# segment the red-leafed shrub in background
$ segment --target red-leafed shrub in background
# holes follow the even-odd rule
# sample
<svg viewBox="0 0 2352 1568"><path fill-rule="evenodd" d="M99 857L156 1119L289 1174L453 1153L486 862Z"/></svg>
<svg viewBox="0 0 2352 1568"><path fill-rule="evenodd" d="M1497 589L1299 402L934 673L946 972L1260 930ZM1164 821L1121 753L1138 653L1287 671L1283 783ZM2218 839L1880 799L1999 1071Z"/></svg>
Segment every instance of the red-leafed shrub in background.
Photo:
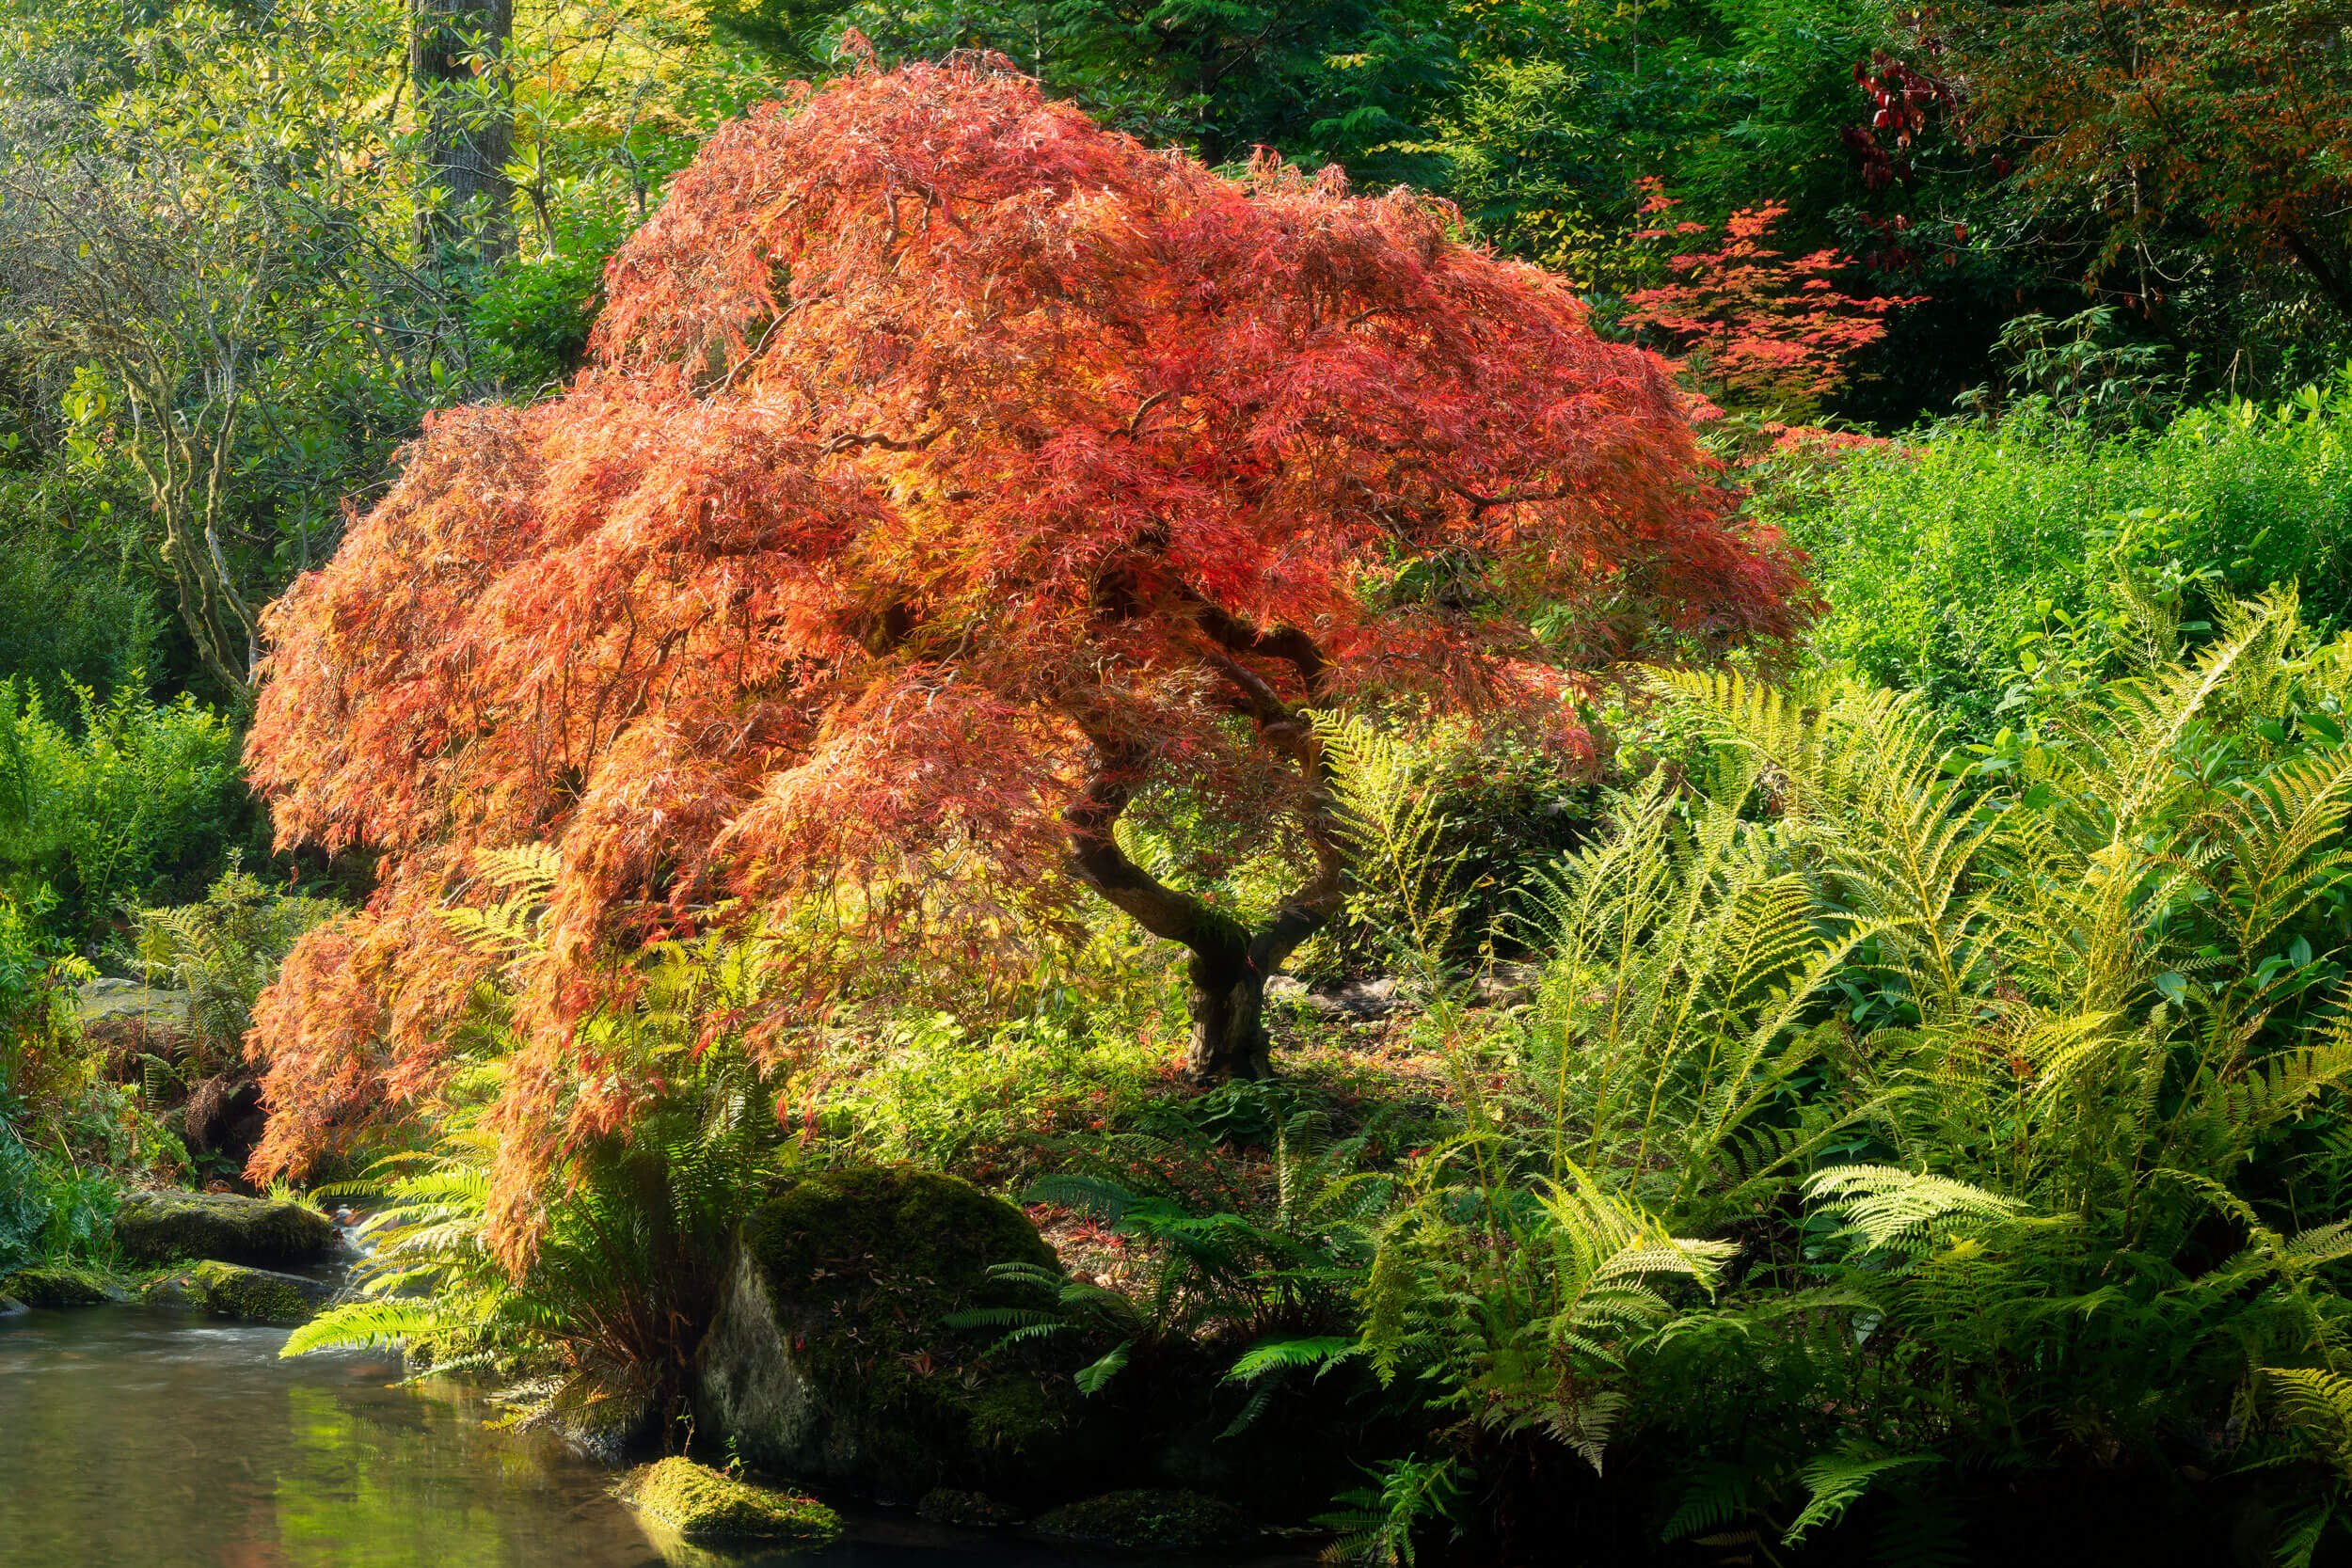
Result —
<svg viewBox="0 0 2352 1568"><path fill-rule="evenodd" d="M630 996L647 937L736 928L807 897L848 898L870 913L942 870L1007 909L1073 917L1091 896L1190 949L1199 1072L1263 1071L1263 981L1336 908L1348 847L1308 713L1405 691L1450 707L1555 714L1562 655L1529 630L1539 610L1595 605L1584 658L1790 635L1808 603L1793 554L1736 518L1654 357L1598 339L1563 281L1454 243L1451 213L1403 190L1367 198L1267 161L1238 180L1106 131L995 61L971 58L803 87L718 135L612 266L591 368L557 402L446 411L409 452L401 483L270 614L275 649L248 753L285 841L381 850L381 887L363 914L307 938L259 1012L274 1121L257 1169L298 1167L347 1109L431 1089L446 1074L447 1025L483 968L440 911L484 898L485 854L545 843L558 866L501 1104L501 1234L526 1239L535 1179L576 1140L627 1124L646 1089L586 1025ZM1167 776L1268 802L1313 863L1295 895L1254 930L1130 860L1112 829L1139 788ZM777 985L815 1010L882 953L804 957ZM914 927L869 919L862 942L913 942Z"/></svg>
<svg viewBox="0 0 2352 1568"><path fill-rule="evenodd" d="M1628 294L1625 325L1654 333L1680 356L1702 387L1752 404L1804 410L1841 382L1854 355L1884 335L1886 313L1915 298L1851 296L1838 291L1831 277L1852 262L1828 247L1793 258L1769 245L1772 230L1787 211L1784 203L1769 202L1732 214L1715 249L1695 249L1672 256L1664 264L1676 281ZM1637 241L1703 244L1708 226L1686 220L1637 231ZM1662 219L1677 203L1651 178L1641 212Z"/></svg>

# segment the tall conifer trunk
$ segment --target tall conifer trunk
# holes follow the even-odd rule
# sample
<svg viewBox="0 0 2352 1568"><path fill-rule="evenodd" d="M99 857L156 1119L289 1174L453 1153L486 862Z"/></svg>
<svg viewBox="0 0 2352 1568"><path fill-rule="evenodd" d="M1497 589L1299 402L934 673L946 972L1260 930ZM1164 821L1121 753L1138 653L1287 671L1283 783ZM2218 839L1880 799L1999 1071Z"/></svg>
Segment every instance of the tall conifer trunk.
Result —
<svg viewBox="0 0 2352 1568"><path fill-rule="evenodd" d="M419 212L416 238L420 253L428 261L451 248L488 260L503 254L512 241L508 203L513 190L504 171L512 148L513 118L501 60L512 33L512 0L411 0L408 74L426 130L428 162L439 195L437 203Z"/></svg>

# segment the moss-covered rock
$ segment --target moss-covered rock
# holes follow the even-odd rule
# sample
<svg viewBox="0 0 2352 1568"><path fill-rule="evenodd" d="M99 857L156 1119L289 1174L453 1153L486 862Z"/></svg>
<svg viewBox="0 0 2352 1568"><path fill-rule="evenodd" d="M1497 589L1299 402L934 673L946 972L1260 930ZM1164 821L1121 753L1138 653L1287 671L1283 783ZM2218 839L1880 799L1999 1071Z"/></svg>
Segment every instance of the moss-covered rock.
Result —
<svg viewBox="0 0 2352 1568"><path fill-rule="evenodd" d="M323 1281L223 1262L206 1261L188 1271L206 1310L214 1315L276 1324L298 1324L314 1316L333 1294L333 1288Z"/></svg>
<svg viewBox="0 0 2352 1568"><path fill-rule="evenodd" d="M140 1284L137 1294L142 1303L151 1307L203 1308L205 1293L191 1273L185 1270L150 1277Z"/></svg>
<svg viewBox="0 0 2352 1568"><path fill-rule="evenodd" d="M864 1167L809 1175L764 1205L748 1222L716 1319L696 1357L696 1410L703 1432L733 1438L749 1460L793 1475L861 1483L885 1500L913 1500L939 1484L1013 1486L1066 1464L1070 1434L1067 1403L1033 1370L981 1361L992 1336L948 1329L946 1317L994 1298L990 1268L1015 1262L1052 1267L1055 1256L1021 1211L948 1176L904 1167Z"/></svg>
<svg viewBox="0 0 2352 1568"><path fill-rule="evenodd" d="M263 1265L310 1259L326 1255L339 1243L336 1228L326 1216L304 1206L225 1194L208 1194L173 1190L135 1195L124 1201L115 1220L115 1236L125 1256L135 1261L163 1261L183 1258Z"/></svg>
<svg viewBox="0 0 2352 1568"><path fill-rule="evenodd" d="M1043 1536L1081 1544L1131 1549L1193 1552L1233 1550L1250 1544L1258 1531L1245 1515L1226 1502L1187 1491L1152 1489L1116 1492L1057 1509L1038 1518L1033 1528Z"/></svg>
<svg viewBox="0 0 2352 1568"><path fill-rule="evenodd" d="M624 1501L689 1542L737 1540L786 1540L814 1544L831 1541L841 1533L841 1521L830 1507L804 1496L751 1485L687 1459L674 1456L632 1472L617 1490Z"/></svg>
<svg viewBox="0 0 2352 1568"><path fill-rule="evenodd" d="M55 1309L126 1301L130 1294L109 1276L96 1271L67 1264L28 1267L0 1280L0 1294L13 1296L31 1307Z"/></svg>
<svg viewBox="0 0 2352 1568"><path fill-rule="evenodd" d="M26 1304L15 1298L0 1293L0 1319L23 1314L30 1310Z"/></svg>
<svg viewBox="0 0 2352 1568"><path fill-rule="evenodd" d="M981 1493L944 1487L927 1493L916 1507L917 1517L931 1524L965 1528L1001 1528L1021 1523L1024 1513Z"/></svg>

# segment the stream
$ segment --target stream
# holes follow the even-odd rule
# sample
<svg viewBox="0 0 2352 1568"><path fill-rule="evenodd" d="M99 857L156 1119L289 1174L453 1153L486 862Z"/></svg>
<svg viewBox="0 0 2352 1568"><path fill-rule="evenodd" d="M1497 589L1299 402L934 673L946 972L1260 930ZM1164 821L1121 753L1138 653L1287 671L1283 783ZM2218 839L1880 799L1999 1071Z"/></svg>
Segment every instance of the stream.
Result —
<svg viewBox="0 0 2352 1568"><path fill-rule="evenodd" d="M488 1407L476 1391L446 1382L392 1387L399 1366L378 1354L278 1358L288 1331L223 1322L183 1310L118 1306L0 1317L0 1568L465 1568L472 1564L562 1568L1089 1568L1107 1560L973 1532L931 1528L902 1513L849 1513L846 1539L821 1552L723 1554L674 1546L665 1554L608 1493L615 1475L549 1442L485 1430Z"/></svg>

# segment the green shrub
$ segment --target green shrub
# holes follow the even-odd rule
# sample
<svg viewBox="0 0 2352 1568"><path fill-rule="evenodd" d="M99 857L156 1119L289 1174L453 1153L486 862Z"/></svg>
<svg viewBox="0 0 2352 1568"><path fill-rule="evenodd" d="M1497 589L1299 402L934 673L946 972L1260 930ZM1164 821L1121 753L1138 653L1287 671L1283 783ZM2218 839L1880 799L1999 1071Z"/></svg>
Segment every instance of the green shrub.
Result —
<svg viewBox="0 0 2352 1568"><path fill-rule="evenodd" d="M562 381L578 369L585 356L591 323L602 300L603 268L611 248L609 243L572 253L504 261L468 307L468 325L478 337L475 366L513 392L528 396Z"/></svg>
<svg viewBox="0 0 2352 1568"><path fill-rule="evenodd" d="M2090 440L2079 429L2042 416L1939 429L1827 467L1800 461L1762 475L1759 507L1814 556L1815 579L1829 606L1814 638L1816 657L1883 685L1920 691L1947 717L1982 736L2034 702L2055 666L2077 666L2092 680L2124 673L2116 647L2132 619L2115 586L2124 576L2182 594L2189 621L2205 620L2211 594L2248 595L2285 582L2304 585L2307 620L2323 632L2352 624L2352 372L2345 378L2269 411L2246 404L2185 412L2153 436Z"/></svg>
<svg viewBox="0 0 2352 1568"><path fill-rule="evenodd" d="M1402 712L1365 726L1363 736L1376 736L1394 788L1409 793L1432 832L1423 873L1437 878L1427 888L1382 884L1361 860L1347 872L1345 913L1302 944L1287 961L1288 971L1311 982L1387 970L1398 960L1392 933L1406 919L1402 900L1425 895L1448 910L1443 958L1453 970L1474 965L1496 947L1516 952L1529 894L1539 871L1585 836L1599 791L1575 768L1506 725L1485 730L1459 721L1433 721ZM1254 808L1170 787L1153 791L1120 821L1121 847L1163 879L1214 898L1248 922L1263 921L1308 878L1312 862L1302 842L1239 851L1240 827Z"/></svg>
<svg viewBox="0 0 2352 1568"><path fill-rule="evenodd" d="M0 890L0 1121L22 1112L26 1106L51 1103L79 1075L78 1031L72 1005L72 985L91 974L87 962L57 953L55 942L42 939L24 908Z"/></svg>
<svg viewBox="0 0 2352 1568"><path fill-rule="evenodd" d="M47 894L56 901L43 918L46 928L78 943L92 938L126 898L156 899L190 883L199 888L216 877L227 849L256 835L260 820L238 770L239 736L228 719L183 697L168 705L151 701L130 685L103 700L89 688L75 688L82 721L78 734L48 715L40 697L13 682L0 682L0 886L28 903Z"/></svg>
<svg viewBox="0 0 2352 1568"><path fill-rule="evenodd" d="M37 541L11 541L0 549L0 681L16 680L24 690L38 693L50 713L73 713L76 686L113 690L138 686L159 653L164 618L151 593L118 570L96 569L84 562L62 562Z"/></svg>
<svg viewBox="0 0 2352 1568"><path fill-rule="evenodd" d="M42 1256L41 1239L50 1214L41 1167L10 1129L0 1122L0 1279Z"/></svg>
<svg viewBox="0 0 2352 1568"><path fill-rule="evenodd" d="M1036 1170L1052 1140L1073 1126L1106 1125L1137 1103L1168 1068L1182 1021L1146 1016L1152 998L1099 997L1090 1005L1053 992L1034 1012L995 1025L968 1025L945 1012L902 1018L885 1026L856 1060L843 1062L831 1083L812 1087L819 1128L851 1158L881 1163L911 1161L989 1183L1006 1183Z"/></svg>

